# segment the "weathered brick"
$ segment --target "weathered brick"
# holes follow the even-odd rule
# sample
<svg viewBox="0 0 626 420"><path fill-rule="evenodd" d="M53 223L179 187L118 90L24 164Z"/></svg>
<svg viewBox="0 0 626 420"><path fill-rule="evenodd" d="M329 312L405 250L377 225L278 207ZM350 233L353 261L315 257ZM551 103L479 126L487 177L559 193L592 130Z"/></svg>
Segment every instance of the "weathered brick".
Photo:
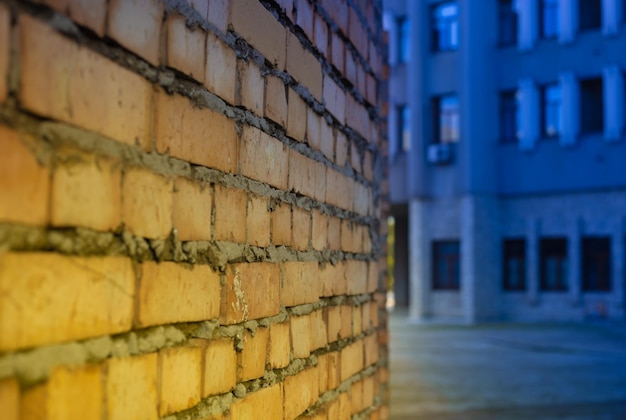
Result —
<svg viewBox="0 0 626 420"><path fill-rule="evenodd" d="M261 389L255 392L247 394L244 399L234 402L231 407L231 417L233 420L238 419L251 419L260 417L270 419L283 419L283 395L282 384L276 384L270 387Z"/></svg>
<svg viewBox="0 0 626 420"><path fill-rule="evenodd" d="M91 156L71 156L65 161L58 163L53 172L51 195L51 221L54 226L80 226L100 230L115 230L121 222L121 207L120 203L121 195L121 169L119 163L110 160L100 159L96 160Z"/></svg>
<svg viewBox="0 0 626 420"><path fill-rule="evenodd" d="M341 371L340 356L340 351L335 351L328 353L328 389L334 389L338 387L341 383L340 375Z"/></svg>
<svg viewBox="0 0 626 420"><path fill-rule="evenodd" d="M20 390L18 382L16 378L6 379L0 380L0 407L2 407L2 414L6 420L20 420Z"/></svg>
<svg viewBox="0 0 626 420"><path fill-rule="evenodd" d="M372 293L378 289L379 275L379 268L377 263L371 262L368 269L368 275L367 292Z"/></svg>
<svg viewBox="0 0 626 420"><path fill-rule="evenodd" d="M313 311L310 315L311 334L310 343L311 347L311 351L313 351L326 346L328 342L327 337L327 329L323 314L323 310L319 309L320 310Z"/></svg>
<svg viewBox="0 0 626 420"><path fill-rule="evenodd" d="M208 19L209 9L209 4L207 0L191 0L190 3L192 8L198 12L202 17L204 19Z"/></svg>
<svg viewBox="0 0 626 420"><path fill-rule="evenodd" d="M363 341L358 341L341 350L341 381L344 381L361 370L364 368L363 352Z"/></svg>
<svg viewBox="0 0 626 420"><path fill-rule="evenodd" d="M275 207L271 214L271 225L272 245L290 245L291 241L291 206L285 203L281 203Z"/></svg>
<svg viewBox="0 0 626 420"><path fill-rule="evenodd" d="M65 12L68 6L68 1L70 0L35 0L34 3L44 4L50 7L59 12Z"/></svg>
<svg viewBox="0 0 626 420"><path fill-rule="evenodd" d="M377 103L377 82L375 78L370 74L366 74L366 98L369 103L375 106Z"/></svg>
<svg viewBox="0 0 626 420"><path fill-rule="evenodd" d="M345 167L348 161L348 154L349 144L345 135L341 131L337 130L336 132L335 147L335 163L341 167Z"/></svg>
<svg viewBox="0 0 626 420"><path fill-rule="evenodd" d="M172 226L178 230L178 239L182 241L211 240L211 217L212 199L213 195L210 186L194 182L185 178L179 177L174 180L174 191L172 207Z"/></svg>
<svg viewBox="0 0 626 420"><path fill-rule="evenodd" d="M324 101L329 112L342 124L345 122L345 106L346 94L328 75L324 77L323 96Z"/></svg>
<svg viewBox="0 0 626 420"><path fill-rule="evenodd" d="M309 357L311 349L311 336L310 315L305 315L301 316L293 316L290 318L291 336L291 341L292 353L294 358L305 358Z"/></svg>
<svg viewBox="0 0 626 420"><path fill-rule="evenodd" d="M283 279L281 283L281 302L285 307L289 307L307 303L311 303L315 302L319 299L320 289L320 283L318 279L318 262L286 262L282 264L283 272Z"/></svg>
<svg viewBox="0 0 626 420"><path fill-rule="evenodd" d="M329 217L328 224L328 235L329 245L330 249L335 250L339 250L341 247L341 219L334 217Z"/></svg>
<svg viewBox="0 0 626 420"><path fill-rule="evenodd" d="M270 332L269 341L269 349L268 353L270 367L275 369L286 367L290 362L291 349L290 338L290 323L286 322L282 323L272 323L269 328Z"/></svg>
<svg viewBox="0 0 626 420"><path fill-rule="evenodd" d="M362 237L360 234L359 226L355 224L349 220L342 220L341 225L341 249L346 252L357 253L361 250L361 243Z"/></svg>
<svg viewBox="0 0 626 420"><path fill-rule="evenodd" d="M246 239L246 223L245 225L246 216L247 196L244 191L236 189L219 186L215 186L215 239L220 240L241 243L245 243Z"/></svg>
<svg viewBox="0 0 626 420"><path fill-rule="evenodd" d="M320 395L328 390L328 364L329 354L320 354L317 359L318 361L317 368L318 366L318 386Z"/></svg>
<svg viewBox="0 0 626 420"><path fill-rule="evenodd" d="M314 13L313 6L309 4L308 0L294 0L294 5L297 10L296 22L307 36L311 40L313 40L313 19Z"/></svg>
<svg viewBox="0 0 626 420"><path fill-rule="evenodd" d="M359 305L360 306L356 306L352 307L352 335L355 336L359 335L361 333L363 328L362 323L362 307Z"/></svg>
<svg viewBox="0 0 626 420"><path fill-rule="evenodd" d="M203 392L203 397L207 397L211 395L219 394L231 391L235 387L237 380L237 354L234 347L233 339L218 339L216 340L211 340L205 350L205 364Z"/></svg>
<svg viewBox="0 0 626 420"><path fill-rule="evenodd" d="M46 253L6 253L0 255L0 319L7 321L0 323L0 350L9 350L117 333L129 330L131 326L135 280L130 260L120 257L72 257Z"/></svg>
<svg viewBox="0 0 626 420"><path fill-rule="evenodd" d="M224 324L232 324L247 320L256 319L276 315L280 310L279 291L280 275L278 265L270 263L233 264L227 269L226 284L222 289L220 322Z"/></svg>
<svg viewBox="0 0 626 420"><path fill-rule="evenodd" d="M347 290L347 281L345 271L345 263L339 263L336 265L326 265L320 274L321 288L320 295L326 297L346 294Z"/></svg>
<svg viewBox="0 0 626 420"><path fill-rule="evenodd" d="M106 386L108 420L123 420L132 418L152 420L158 418L157 409L158 405L157 394L157 353L125 358L116 358L108 360L108 366Z"/></svg>
<svg viewBox="0 0 626 420"><path fill-rule="evenodd" d="M233 25L234 30L244 39L263 54L267 60L280 69L284 69L286 52L286 29L258 2L251 2L248 0L232 0L230 4L229 23Z"/></svg>
<svg viewBox="0 0 626 420"><path fill-rule="evenodd" d="M284 413L285 417L290 419L295 418L316 402L318 398L319 392L318 374L316 368L309 368L295 375L287 377L284 382Z"/></svg>
<svg viewBox="0 0 626 420"><path fill-rule="evenodd" d="M219 113L208 109L194 108L188 99L178 95L170 96L160 90L157 95L156 108L156 145L158 153L167 153L173 156L193 163L228 172L235 172L237 163L237 139L234 121ZM207 127L212 127L208 131Z"/></svg>
<svg viewBox="0 0 626 420"><path fill-rule="evenodd" d="M78 23L89 28L90 29L100 36L104 36L106 19L107 5L106 0L69 0L69 13L72 19Z"/></svg>
<svg viewBox="0 0 626 420"><path fill-rule="evenodd" d="M205 31L197 27L192 30L186 26L186 18L178 14L170 14L167 20L167 65L176 69L202 83L205 77L205 45L207 36Z"/></svg>
<svg viewBox="0 0 626 420"><path fill-rule="evenodd" d="M337 418L343 420L351 419L352 414L351 399L349 393L341 393L339 397L339 410L338 408L339 413Z"/></svg>
<svg viewBox="0 0 626 420"><path fill-rule="evenodd" d="M222 32L226 32L228 21L229 23L229 8L230 2L227 0L211 0L209 5L208 16L208 20Z"/></svg>
<svg viewBox="0 0 626 420"><path fill-rule="evenodd" d="M344 43L342 39L338 33L332 33L331 38L331 59L332 63L337 70L342 74L344 74L345 68L344 63L345 51L345 47Z"/></svg>
<svg viewBox="0 0 626 420"><path fill-rule="evenodd" d="M160 351L160 391L159 414L162 416L176 412L194 406L200 401L201 389L201 385L202 349L198 347L177 347L175 348L167 348Z"/></svg>
<svg viewBox="0 0 626 420"><path fill-rule="evenodd" d="M341 308L338 306L331 306L324 309L324 317L326 322L327 328L327 340L329 344L336 341L340 338L341 324Z"/></svg>
<svg viewBox="0 0 626 420"><path fill-rule="evenodd" d="M307 114L306 139L311 148L315 150L319 150L321 143L321 128L322 118L311 108L307 108Z"/></svg>
<svg viewBox="0 0 626 420"><path fill-rule="evenodd" d="M367 293L368 271L368 267L367 263L363 261L350 260L346 262L346 277L348 282L347 287L347 292L349 295Z"/></svg>
<svg viewBox="0 0 626 420"><path fill-rule="evenodd" d="M353 54L352 50L344 46L344 63L345 69L344 74L349 81L354 85L356 85L356 61ZM348 95L348 99L352 96Z"/></svg>
<svg viewBox="0 0 626 420"><path fill-rule="evenodd" d="M307 105L297 92L290 88L289 87L288 98L288 114L286 130L288 136L289 136L300 142L304 141L306 133L307 113Z"/></svg>
<svg viewBox="0 0 626 420"><path fill-rule="evenodd" d="M239 353L238 370L238 377L239 381L246 381L262 377L265 372L265 365L267 353L269 337L269 332L268 328L257 328L254 334L248 331L244 332L242 340L243 350Z"/></svg>
<svg viewBox="0 0 626 420"><path fill-rule="evenodd" d="M341 339L349 338L352 337L352 306L348 305L340 305L340 328L339 335Z"/></svg>
<svg viewBox="0 0 626 420"><path fill-rule="evenodd" d="M378 336L376 332L364 338L364 362L366 367L375 364L379 359L379 348L380 344L378 340Z"/></svg>
<svg viewBox="0 0 626 420"><path fill-rule="evenodd" d="M264 109L264 101L265 81L258 66L251 61L239 60L237 66L239 89L237 89L238 97L236 100L236 105L242 105L251 111L258 115L263 115Z"/></svg>
<svg viewBox="0 0 626 420"><path fill-rule="evenodd" d="M354 128L358 133L366 139L370 139L370 122L368 113L364 106L360 104L350 95L346 95L346 105L345 116L347 125Z"/></svg>
<svg viewBox="0 0 626 420"><path fill-rule="evenodd" d="M289 189L317 200L324 200L326 193L325 189L326 185L325 181L326 169L323 164L307 157L291 149L289 153L290 160L289 165Z"/></svg>
<svg viewBox="0 0 626 420"><path fill-rule="evenodd" d="M154 65L159 65L159 47L160 31L163 13L163 2L156 0L111 0L109 5L108 22L108 35L122 45Z"/></svg>
<svg viewBox="0 0 626 420"><path fill-rule="evenodd" d="M10 23L10 14L8 9L3 3L0 7L0 103L4 102L8 93L8 87L7 83L8 81L10 37L11 26Z"/></svg>
<svg viewBox="0 0 626 420"><path fill-rule="evenodd" d="M280 8L285 14L288 18L288 19L293 21L293 6L294 0L277 0L277 2Z"/></svg>
<svg viewBox="0 0 626 420"><path fill-rule="evenodd" d="M144 169L131 168L123 175L122 188L122 219L128 229L136 235L152 238L166 238L170 233L172 225L173 180Z"/></svg>
<svg viewBox="0 0 626 420"><path fill-rule="evenodd" d="M207 40L206 55L206 85L209 90L219 96L227 102L233 104L235 103L235 86L237 61L236 56L233 50L216 36L213 33L209 32Z"/></svg>
<svg viewBox="0 0 626 420"><path fill-rule="evenodd" d="M353 202L351 208L352 210L361 215L368 215L370 207L370 191L368 187L360 183L356 182L352 182L351 190L353 191Z"/></svg>
<svg viewBox="0 0 626 420"><path fill-rule="evenodd" d="M314 43L318 50L325 56L327 56L328 48L328 26L321 14L315 14L314 23Z"/></svg>
<svg viewBox="0 0 626 420"><path fill-rule="evenodd" d="M375 381L373 376L369 376L364 378L362 382L363 384L362 390L363 394L363 408L371 407L373 405L375 393Z"/></svg>
<svg viewBox="0 0 626 420"><path fill-rule="evenodd" d="M368 151L366 151L364 155L363 168L363 173L364 177L370 181L373 181L374 177L374 168L372 152Z"/></svg>
<svg viewBox="0 0 626 420"><path fill-rule="evenodd" d="M220 280L219 275L206 265L197 265L190 269L172 262L146 262L141 265L141 279L138 285L138 325L143 327L147 326L181 322L187 322L213 319L219 317L220 305Z"/></svg>
<svg viewBox="0 0 626 420"><path fill-rule="evenodd" d="M288 177L288 152L287 147L279 141L256 128L245 125L241 141L241 145L240 170L242 175L252 179L267 183L272 186L283 190L287 189Z"/></svg>
<svg viewBox="0 0 626 420"><path fill-rule="evenodd" d="M292 211L292 238L291 243L294 248L301 251L305 251L309 248L309 243L311 224L311 217L309 211L296 207L294 207Z"/></svg>
<svg viewBox="0 0 626 420"><path fill-rule="evenodd" d="M50 182L49 169L40 165L36 157L20 139L20 134L4 126L0 125L0 169L0 220L7 222L41 225L47 224L48 220L49 186Z"/></svg>
<svg viewBox="0 0 626 420"><path fill-rule="evenodd" d="M268 118L274 121L280 125L285 126L287 121L288 109L287 103L286 88L282 80L275 76L269 75L266 77L264 115Z"/></svg>
<svg viewBox="0 0 626 420"><path fill-rule="evenodd" d="M328 217L315 210L312 213L312 245L315 250L322 250L326 248L328 244Z"/></svg>
<svg viewBox="0 0 626 420"><path fill-rule="evenodd" d="M352 185L349 179L342 174L335 170L327 167L326 176L326 202L341 208L350 210L352 207L353 195L350 188Z"/></svg>
<svg viewBox="0 0 626 420"><path fill-rule="evenodd" d="M264 247L268 246L270 242L270 214L268 210L268 198L260 196L248 196L246 223L247 227L247 242L252 245Z"/></svg>
<svg viewBox="0 0 626 420"><path fill-rule="evenodd" d="M149 83L140 76L58 34L48 26L27 15L21 15L20 20L20 66L22 70L20 82L20 102L27 109L37 114L66 122L128 144L137 144L148 148L148 130L149 126L151 89ZM131 31L138 32L136 25L129 25Z"/></svg>
<svg viewBox="0 0 626 420"><path fill-rule="evenodd" d="M312 54L304 49L298 38L294 34L289 34L287 45L287 61L286 70L299 82L306 87L317 100L321 102L322 96L322 69L320 64ZM308 3L307 0L304 0L304 3Z"/></svg>
<svg viewBox="0 0 626 420"><path fill-rule="evenodd" d="M358 382L353 382L350 388L349 395L350 393L351 411L352 415L356 414L363 410L363 385L362 381L356 381Z"/></svg>
<svg viewBox="0 0 626 420"><path fill-rule="evenodd" d="M320 127L320 151L332 162L334 158L335 140L334 131L332 127L323 120L322 119Z"/></svg>

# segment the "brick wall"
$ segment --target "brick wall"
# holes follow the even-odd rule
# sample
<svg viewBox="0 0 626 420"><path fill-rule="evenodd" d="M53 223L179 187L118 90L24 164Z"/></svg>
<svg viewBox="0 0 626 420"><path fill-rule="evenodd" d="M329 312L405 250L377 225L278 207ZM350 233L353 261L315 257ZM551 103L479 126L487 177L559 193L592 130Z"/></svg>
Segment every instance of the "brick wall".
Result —
<svg viewBox="0 0 626 420"><path fill-rule="evenodd" d="M79 0L0 0L0 405L3 419L105 419L386 418L387 338L384 304L384 243L383 138L381 1L377 0Z"/></svg>

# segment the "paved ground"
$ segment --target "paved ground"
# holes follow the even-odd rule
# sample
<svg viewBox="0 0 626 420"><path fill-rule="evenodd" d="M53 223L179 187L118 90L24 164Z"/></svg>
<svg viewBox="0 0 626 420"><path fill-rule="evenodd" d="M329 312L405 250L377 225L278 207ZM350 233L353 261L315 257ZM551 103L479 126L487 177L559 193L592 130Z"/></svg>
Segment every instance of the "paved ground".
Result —
<svg viewBox="0 0 626 420"><path fill-rule="evenodd" d="M416 325L408 322L404 313L394 312L390 320L391 340L390 344L391 370L391 419L530 419L626 419L626 324L493 324L473 326Z"/></svg>

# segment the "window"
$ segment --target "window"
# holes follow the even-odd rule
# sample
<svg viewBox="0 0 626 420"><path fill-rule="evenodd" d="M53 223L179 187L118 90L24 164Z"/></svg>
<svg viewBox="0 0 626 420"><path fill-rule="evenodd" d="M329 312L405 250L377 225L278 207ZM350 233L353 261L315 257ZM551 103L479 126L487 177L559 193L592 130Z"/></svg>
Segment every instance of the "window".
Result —
<svg viewBox="0 0 626 420"><path fill-rule="evenodd" d="M602 22L602 2L597 0L578 0L579 8L579 28L581 31L588 30L600 29Z"/></svg>
<svg viewBox="0 0 626 420"><path fill-rule="evenodd" d="M460 290L460 250L459 241L453 240L449 241L435 241L432 248L433 256L433 290Z"/></svg>
<svg viewBox="0 0 626 420"><path fill-rule="evenodd" d="M541 129L543 137L558 137L562 130L562 115L561 108L562 104L561 95L561 87L556 83L542 86L541 93L542 108Z"/></svg>
<svg viewBox="0 0 626 420"><path fill-rule="evenodd" d="M581 129L582 133L588 133L603 132L603 85L602 78L594 78L594 79L581 80L581 104L580 102Z"/></svg>
<svg viewBox="0 0 626 420"><path fill-rule="evenodd" d="M567 290L567 240L564 238L550 238L548 239L541 239L540 244L540 289L543 291L563 291Z"/></svg>
<svg viewBox="0 0 626 420"><path fill-rule="evenodd" d="M516 142L519 137L518 130L520 126L519 97L518 92L514 90L509 91L504 91L500 93L500 116L499 120L500 124L500 138L503 143Z"/></svg>
<svg viewBox="0 0 626 420"><path fill-rule="evenodd" d="M525 290L526 286L525 261L526 255L526 245L524 239L505 239L503 242L503 284L504 290L511 291L520 291Z"/></svg>
<svg viewBox="0 0 626 420"><path fill-rule="evenodd" d="M400 144L400 152L406 152L410 150L410 111L409 107L405 105L397 106L397 115L398 119L397 126L398 131L397 133L397 137Z"/></svg>
<svg viewBox="0 0 626 420"><path fill-rule="evenodd" d="M453 2L447 2L436 5L431 11L432 39L432 47L434 51L442 51L457 50L459 43L458 5Z"/></svg>
<svg viewBox="0 0 626 420"><path fill-rule="evenodd" d="M611 291L611 242L609 237L587 237L582 239L582 270L583 282L582 287L583 291Z"/></svg>
<svg viewBox="0 0 626 420"><path fill-rule="evenodd" d="M552 38L557 37L559 24L559 8L558 6L559 0L541 0L540 9L540 34L542 38Z"/></svg>
<svg viewBox="0 0 626 420"><path fill-rule="evenodd" d="M433 143L453 143L458 142L459 138L460 123L459 118L459 101L457 95L445 95L433 99L434 119L434 134Z"/></svg>
<svg viewBox="0 0 626 420"><path fill-rule="evenodd" d="M517 42L517 31L518 19L514 0L499 0L499 42L500 46L514 46Z"/></svg>
<svg viewBox="0 0 626 420"><path fill-rule="evenodd" d="M410 27L409 20L404 17L397 19L398 31L398 63L404 63L408 62L410 55Z"/></svg>

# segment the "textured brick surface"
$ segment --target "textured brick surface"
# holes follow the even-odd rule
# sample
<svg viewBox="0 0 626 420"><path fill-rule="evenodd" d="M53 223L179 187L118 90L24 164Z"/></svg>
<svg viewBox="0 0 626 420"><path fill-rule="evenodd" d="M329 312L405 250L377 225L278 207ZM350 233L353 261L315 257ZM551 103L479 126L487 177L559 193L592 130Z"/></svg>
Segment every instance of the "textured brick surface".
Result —
<svg viewBox="0 0 626 420"><path fill-rule="evenodd" d="M250 319L256 319L277 314L279 310L279 291L280 275L278 265L269 263L256 263L252 264L236 264L228 268L226 278L226 286L222 288L221 310L220 321L227 324L235 323Z"/></svg>
<svg viewBox="0 0 626 420"><path fill-rule="evenodd" d="M235 387L237 380L237 356L232 339L211 340L205 351L205 366L203 390L203 397L230 391Z"/></svg>
<svg viewBox="0 0 626 420"><path fill-rule="evenodd" d="M202 349L197 347L181 347L165 349L160 352L160 415L162 416L194 406L200 401L201 387L201 367Z"/></svg>
<svg viewBox="0 0 626 420"><path fill-rule="evenodd" d="M281 368L287 366L290 361L291 348L290 339L290 323L274 323L270 326L269 347L268 355L271 368Z"/></svg>
<svg viewBox="0 0 626 420"><path fill-rule="evenodd" d="M217 240L221 240L235 242L244 243L246 239L246 224L241 222L246 219L247 196L245 192L233 189L225 188L218 186L215 190L215 236Z"/></svg>
<svg viewBox="0 0 626 420"><path fill-rule="evenodd" d="M229 103L234 103L236 70L236 57L234 52L224 43L211 33L209 33L206 43L206 85L209 90L222 98Z"/></svg>
<svg viewBox="0 0 626 420"><path fill-rule="evenodd" d="M0 255L0 349L7 350L78 339L126 331L131 328L134 290L134 276L130 262L127 258L115 257L73 257L43 253L6 253Z"/></svg>
<svg viewBox="0 0 626 420"><path fill-rule="evenodd" d="M4 379L0 381L0 407L2 407L3 415L8 420L20 420L20 390L18 382L14 377L9 379Z"/></svg>
<svg viewBox="0 0 626 420"><path fill-rule="evenodd" d="M265 366L269 336L269 330L266 328L259 328L253 333L245 332L242 341L243 349L239 354L240 357L238 365L239 373L238 377L240 381L246 381L262 377L265 372Z"/></svg>
<svg viewBox="0 0 626 420"><path fill-rule="evenodd" d="M194 79L203 82L205 75L205 55L203 54L205 47L207 35L204 31L198 28L192 31L186 25L186 20L184 16L175 14L168 17L167 24L167 65L180 70Z"/></svg>
<svg viewBox="0 0 626 420"><path fill-rule="evenodd" d="M5 5L0 5L0 103L4 101L8 93L8 87L7 83L8 79L10 36L10 16L9 11Z"/></svg>
<svg viewBox="0 0 626 420"><path fill-rule="evenodd" d="M159 65L159 44L161 23L163 12L163 3L157 0L111 0L109 7L108 34L114 40L154 65Z"/></svg>
<svg viewBox="0 0 626 420"><path fill-rule="evenodd" d="M211 239L211 212L213 195L209 185L205 184L196 183L184 178L180 177L174 181L174 191L172 207L172 226L177 229L179 239L184 241L191 240L207 240Z"/></svg>
<svg viewBox="0 0 626 420"><path fill-rule="evenodd" d="M294 418L299 415L317 400L319 393L318 391L319 381L316 368L309 368L296 375L287 377L284 384L285 414L285 418Z"/></svg>
<svg viewBox="0 0 626 420"><path fill-rule="evenodd" d="M287 147L274 138L255 128L249 127L245 127L242 137L241 145L240 168L242 175L258 181L265 182L277 188L286 189L288 180L288 152Z"/></svg>
<svg viewBox="0 0 626 420"><path fill-rule="evenodd" d="M157 374L158 366L156 353L128 358L118 358L109 360L106 383L107 405L108 418L112 420L121 420L131 418L158 419L157 405L158 398L157 385Z"/></svg>
<svg viewBox="0 0 626 420"><path fill-rule="evenodd" d="M262 389L246 395L244 399L236 402L231 406L231 419L244 419L253 418L260 416L270 419L283 419L283 393L281 384L277 384L270 387Z"/></svg>

